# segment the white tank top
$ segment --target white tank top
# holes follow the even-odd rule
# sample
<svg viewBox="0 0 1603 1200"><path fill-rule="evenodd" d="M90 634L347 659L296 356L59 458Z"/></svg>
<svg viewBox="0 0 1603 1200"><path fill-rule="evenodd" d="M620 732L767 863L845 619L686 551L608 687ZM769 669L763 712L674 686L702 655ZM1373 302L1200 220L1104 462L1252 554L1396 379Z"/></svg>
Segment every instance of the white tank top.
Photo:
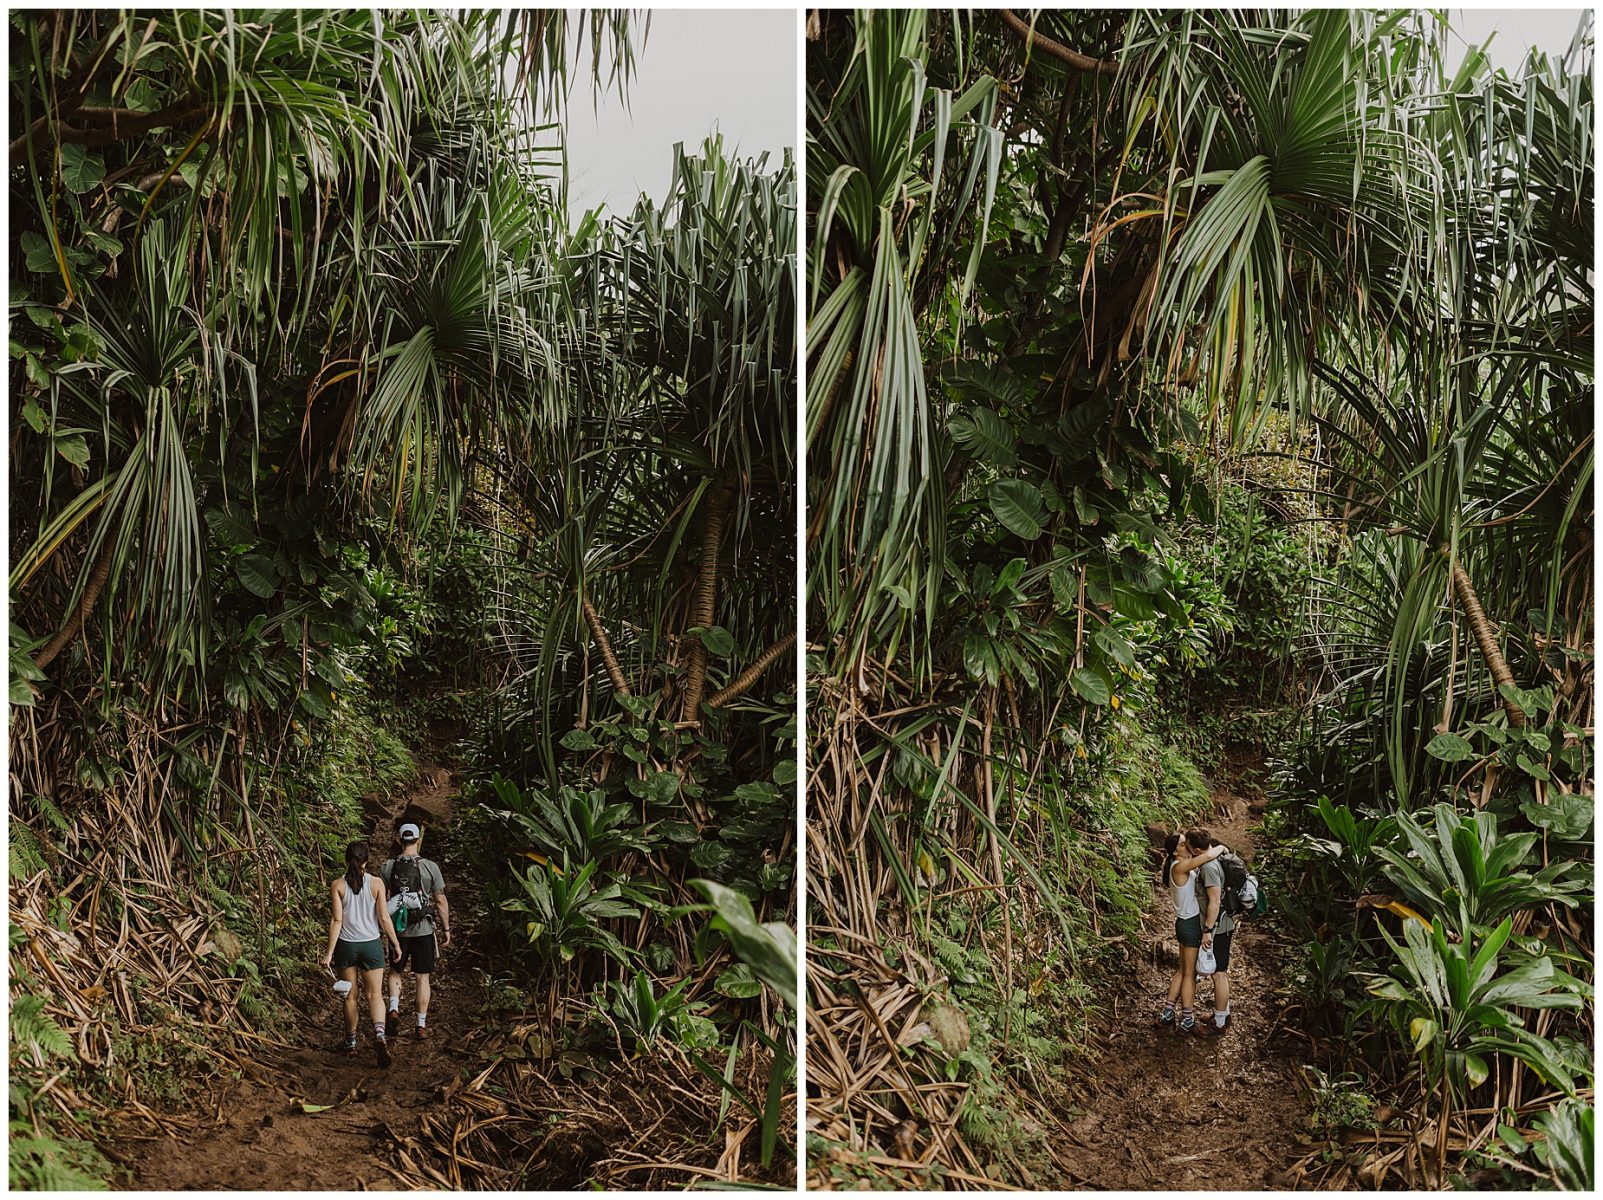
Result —
<svg viewBox="0 0 1603 1200"><path fill-rule="evenodd" d="M1184 884L1176 885L1172 883L1172 863L1170 869L1171 888L1177 919L1183 919L1199 915L1201 910L1195 887L1198 870L1193 870L1187 873Z"/></svg>
<svg viewBox="0 0 1603 1200"><path fill-rule="evenodd" d="M348 881L342 876L339 882L344 890L344 901L342 911L343 921L338 940L349 942L366 942L380 939L381 935L378 919L370 889L369 880L375 878L363 872L361 894L353 900L349 893Z"/></svg>

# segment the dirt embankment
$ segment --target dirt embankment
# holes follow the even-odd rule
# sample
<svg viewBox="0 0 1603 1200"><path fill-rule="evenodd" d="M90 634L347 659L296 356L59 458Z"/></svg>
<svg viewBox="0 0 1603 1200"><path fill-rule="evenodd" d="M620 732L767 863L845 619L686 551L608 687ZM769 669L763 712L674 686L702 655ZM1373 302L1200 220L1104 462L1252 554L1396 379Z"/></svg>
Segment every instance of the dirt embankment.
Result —
<svg viewBox="0 0 1603 1200"><path fill-rule="evenodd" d="M1306 1050L1280 1030L1277 992L1281 975L1281 948L1270 925L1239 923L1231 953L1231 1028L1221 1037L1186 1035L1152 1026L1168 987L1174 960L1174 914L1168 891L1155 889L1155 903L1147 918L1146 938L1153 951L1135 968L1126 993L1116 1001L1099 1039L1107 1048L1084 1082L1073 1087L1074 1105L1064 1114L1054 1156L1064 1175L1056 1186L1070 1190L1260 1190L1292 1187L1286 1168L1307 1152L1307 1101L1298 1081ZM1244 799L1216 790L1209 829L1251 864L1258 850L1254 817ZM1212 981L1199 984L1196 1002L1199 1027L1213 1012Z"/></svg>

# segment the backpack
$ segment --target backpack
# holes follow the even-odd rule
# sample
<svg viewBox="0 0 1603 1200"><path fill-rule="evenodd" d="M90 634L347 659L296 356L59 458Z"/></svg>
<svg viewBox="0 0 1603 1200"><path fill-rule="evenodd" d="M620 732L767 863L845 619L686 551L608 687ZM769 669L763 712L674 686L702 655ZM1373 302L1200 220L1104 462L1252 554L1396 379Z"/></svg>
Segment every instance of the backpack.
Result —
<svg viewBox="0 0 1603 1200"><path fill-rule="evenodd" d="M1245 917L1262 917L1267 911L1267 896L1255 875L1249 874L1239 894L1242 907L1241 915Z"/></svg>
<svg viewBox="0 0 1603 1200"><path fill-rule="evenodd" d="M1222 869L1224 882L1221 891L1221 910L1233 916L1250 917L1260 915L1266 910L1267 904L1255 876L1250 873L1245 862L1233 851L1228 850L1216 860Z"/></svg>
<svg viewBox="0 0 1603 1200"><path fill-rule="evenodd" d="M387 893L392 899L398 898L401 903L393 906L392 919L398 935L415 921L432 920L434 916L432 897L424 885L420 859L415 856L403 856L392 860Z"/></svg>

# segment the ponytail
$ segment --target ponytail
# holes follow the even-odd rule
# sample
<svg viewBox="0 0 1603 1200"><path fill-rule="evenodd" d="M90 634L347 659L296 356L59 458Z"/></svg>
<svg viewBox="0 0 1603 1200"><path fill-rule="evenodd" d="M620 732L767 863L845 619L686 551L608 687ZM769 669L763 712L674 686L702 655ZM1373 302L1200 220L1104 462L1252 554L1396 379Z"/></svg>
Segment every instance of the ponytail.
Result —
<svg viewBox="0 0 1603 1200"><path fill-rule="evenodd" d="M354 900L360 893L365 869L369 856L369 843L365 840L358 840L350 843L346 851L346 871L344 877L350 897Z"/></svg>
<svg viewBox="0 0 1603 1200"><path fill-rule="evenodd" d="M1165 856L1161 874L1161 881L1164 886L1172 886L1171 871L1176 858L1181 838L1180 832L1171 832L1164 840L1164 852Z"/></svg>

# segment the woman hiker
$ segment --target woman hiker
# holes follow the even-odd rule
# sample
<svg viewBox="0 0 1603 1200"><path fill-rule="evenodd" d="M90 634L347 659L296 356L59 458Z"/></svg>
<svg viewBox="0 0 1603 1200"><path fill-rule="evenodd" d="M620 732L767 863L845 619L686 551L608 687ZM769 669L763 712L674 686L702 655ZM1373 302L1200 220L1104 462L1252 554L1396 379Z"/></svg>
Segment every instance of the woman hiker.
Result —
<svg viewBox="0 0 1603 1200"><path fill-rule="evenodd" d="M1204 932L1198 878L1201 867L1225 852L1225 846L1211 846L1211 835L1206 830L1194 829L1184 834L1184 845L1180 833L1171 833L1165 841L1165 858L1162 877L1171 889L1176 915L1175 929L1179 947L1178 961L1171 979L1167 999L1155 1023L1160 1028L1174 1025L1177 999L1182 1007L1178 1028L1181 1033L1192 1034L1196 1028L1193 1005L1196 983L1196 966L1199 950L1210 934Z"/></svg>
<svg viewBox="0 0 1603 1200"><path fill-rule="evenodd" d="M323 967L336 969L341 979L353 984L345 995L346 1057L356 1056L359 1018L359 998L355 980L359 969L362 974L361 991L365 991L373 1026L378 1065L389 1068L392 1060L386 1037L383 983L385 964L383 940L387 938L397 959L400 955L400 945L385 902L385 891L382 879L365 871L370 852L367 840L357 840L346 848L346 873L331 884L332 915Z"/></svg>

